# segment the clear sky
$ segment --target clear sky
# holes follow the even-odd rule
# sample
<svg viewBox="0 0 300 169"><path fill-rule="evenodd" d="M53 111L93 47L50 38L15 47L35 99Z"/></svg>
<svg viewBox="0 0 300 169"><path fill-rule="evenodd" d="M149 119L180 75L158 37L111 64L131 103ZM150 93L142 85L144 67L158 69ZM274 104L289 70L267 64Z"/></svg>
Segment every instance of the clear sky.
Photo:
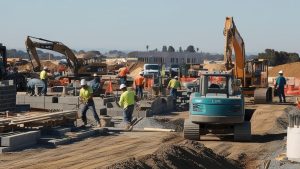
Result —
<svg viewBox="0 0 300 169"><path fill-rule="evenodd" d="M261 52L266 48L300 53L300 0L294 0L184 0L66 0L0 0L1 12L0 42L10 48L25 49L24 41L26 36L29 35L62 42L74 49L97 49L101 51L105 49L134 50L146 50L146 45L149 45L149 49L161 49L163 45L171 45L177 50L181 45L184 49L191 44L205 52L210 52L223 53L224 38L222 33L226 16L233 16L238 29L245 42L247 53L254 53Z"/></svg>

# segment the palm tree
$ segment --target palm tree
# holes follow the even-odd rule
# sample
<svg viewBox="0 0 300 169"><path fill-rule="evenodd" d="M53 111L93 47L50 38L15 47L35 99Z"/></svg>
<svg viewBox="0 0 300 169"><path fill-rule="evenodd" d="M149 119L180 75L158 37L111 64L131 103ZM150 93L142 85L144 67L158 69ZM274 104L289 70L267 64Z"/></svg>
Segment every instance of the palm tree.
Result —
<svg viewBox="0 0 300 169"><path fill-rule="evenodd" d="M148 52L149 46L150 45L146 45L146 48Z"/></svg>

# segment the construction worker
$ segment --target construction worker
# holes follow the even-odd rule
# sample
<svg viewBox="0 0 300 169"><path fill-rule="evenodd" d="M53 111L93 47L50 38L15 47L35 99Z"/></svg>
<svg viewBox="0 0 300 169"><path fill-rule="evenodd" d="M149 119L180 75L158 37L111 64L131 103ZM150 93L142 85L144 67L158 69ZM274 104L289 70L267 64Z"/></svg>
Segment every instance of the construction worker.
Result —
<svg viewBox="0 0 300 169"><path fill-rule="evenodd" d="M171 80L169 82L167 88L170 89L170 94L174 99L175 101L177 98L177 91L178 87L180 90L181 86L180 83L178 79L178 76L176 76Z"/></svg>
<svg viewBox="0 0 300 169"><path fill-rule="evenodd" d="M41 94L45 96L47 95L47 89L48 75L48 68L46 65L40 73L40 78L43 82L44 84L42 89Z"/></svg>
<svg viewBox="0 0 300 169"><path fill-rule="evenodd" d="M138 77L136 77L134 81L136 87L135 91L136 89L136 95L140 98L138 99L142 99L143 95L144 80L145 80L143 76L143 72L140 72Z"/></svg>
<svg viewBox="0 0 300 169"><path fill-rule="evenodd" d="M281 69L278 73L279 75L276 79L275 90L276 88L279 97L280 103L282 103L282 99L283 97L283 102L286 103L285 93L284 92L284 88L286 84L286 80L284 76L283 77L283 72Z"/></svg>
<svg viewBox="0 0 300 169"><path fill-rule="evenodd" d="M126 66L119 69L118 77L120 78L120 84L126 84L127 76L128 73L129 75L129 69L128 71L127 64Z"/></svg>
<svg viewBox="0 0 300 169"><path fill-rule="evenodd" d="M43 86L44 84L44 82L42 80L35 78L28 80L27 85L27 93L31 95L29 96L34 96L35 94L35 86L38 85ZM37 91L38 93L36 94L40 95L40 93L39 93L40 91Z"/></svg>
<svg viewBox="0 0 300 169"><path fill-rule="evenodd" d="M93 90L93 94L94 96L98 95L99 96L101 88L100 79L99 75L98 77L96 73L95 73L93 74L94 78L90 83L90 87L91 86Z"/></svg>
<svg viewBox="0 0 300 169"><path fill-rule="evenodd" d="M125 84L121 84L120 86L120 90L124 91L123 92L120 97L119 104L123 109L123 113L124 121L126 124L125 129L130 129L131 127L132 116L134 109L135 102L137 101L137 98L133 90L127 90L127 88Z"/></svg>
<svg viewBox="0 0 300 169"><path fill-rule="evenodd" d="M93 91L91 87L87 85L87 83L85 79L82 79L80 83L81 85L80 93L79 97L80 101L83 105L81 112L82 113L82 117L81 117L85 127L87 124L87 119L86 114L88 109L91 109L93 113L93 114L95 121L96 119L97 127L100 127L100 120L95 108L95 106L93 98Z"/></svg>

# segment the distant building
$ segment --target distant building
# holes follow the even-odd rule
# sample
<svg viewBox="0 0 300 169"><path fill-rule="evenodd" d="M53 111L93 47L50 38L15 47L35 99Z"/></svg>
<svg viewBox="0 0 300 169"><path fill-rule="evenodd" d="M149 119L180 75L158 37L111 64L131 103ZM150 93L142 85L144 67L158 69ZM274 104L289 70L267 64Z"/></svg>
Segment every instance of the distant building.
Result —
<svg viewBox="0 0 300 169"><path fill-rule="evenodd" d="M132 52L128 54L128 57L133 57L138 58L138 60L143 62L145 63L160 64L164 64L168 66L172 64L180 64L178 65L185 64L202 64L204 60L209 58L210 57L209 54L203 53L183 52L162 52L151 51L147 52Z"/></svg>

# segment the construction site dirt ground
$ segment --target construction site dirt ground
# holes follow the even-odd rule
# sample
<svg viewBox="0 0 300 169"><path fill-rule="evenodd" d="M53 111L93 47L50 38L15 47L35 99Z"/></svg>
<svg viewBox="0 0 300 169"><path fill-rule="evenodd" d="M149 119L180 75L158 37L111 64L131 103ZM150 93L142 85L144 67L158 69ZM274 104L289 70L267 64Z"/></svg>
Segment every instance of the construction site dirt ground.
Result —
<svg viewBox="0 0 300 169"><path fill-rule="evenodd" d="M115 133L110 135L95 137L87 139L67 145L63 145L56 148L52 148L38 147L17 152L6 153L0 154L0 168L88 168L104 168L113 164L132 157L140 157L145 155L154 153L161 145L168 144L174 144L182 142L184 140L181 132L176 133L162 132L124 132L122 133ZM259 105L247 104L246 107L252 116L251 120L253 137L251 142L232 142L233 136L220 137L212 136L202 136L200 142L212 150L216 153L239 162L243 165L243 168L256 168L264 163L267 159L272 158L271 154L278 149L285 145L284 137L286 136L286 127L288 122L286 109L292 105L286 105L275 104L269 104ZM166 116L173 119L184 118L188 118L188 112L181 112ZM293 98L288 99L293 100Z"/></svg>

